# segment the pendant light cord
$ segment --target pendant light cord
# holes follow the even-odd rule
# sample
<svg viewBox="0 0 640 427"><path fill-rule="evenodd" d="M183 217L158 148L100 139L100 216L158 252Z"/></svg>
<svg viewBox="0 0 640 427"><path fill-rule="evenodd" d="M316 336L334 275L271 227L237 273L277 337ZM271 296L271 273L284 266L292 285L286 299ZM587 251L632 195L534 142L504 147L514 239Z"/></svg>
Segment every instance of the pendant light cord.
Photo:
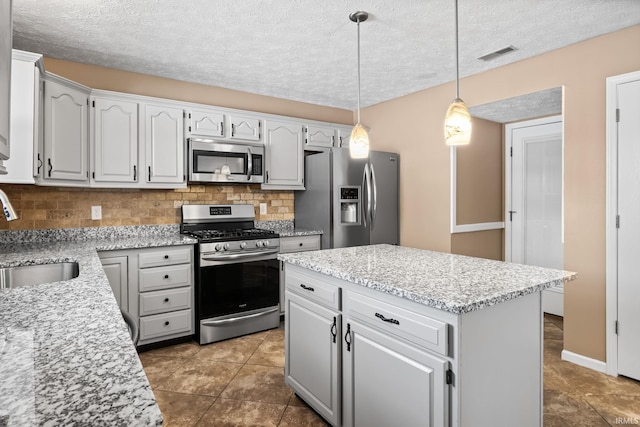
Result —
<svg viewBox="0 0 640 427"><path fill-rule="evenodd" d="M459 45L458 36L458 0L455 0L455 41L456 63L456 98L459 99L459 50L458 43Z"/></svg>
<svg viewBox="0 0 640 427"><path fill-rule="evenodd" d="M361 80L360 71L360 20L358 17L357 22L357 59L358 63L357 72L358 85L357 100L357 123L360 124L360 78Z"/></svg>

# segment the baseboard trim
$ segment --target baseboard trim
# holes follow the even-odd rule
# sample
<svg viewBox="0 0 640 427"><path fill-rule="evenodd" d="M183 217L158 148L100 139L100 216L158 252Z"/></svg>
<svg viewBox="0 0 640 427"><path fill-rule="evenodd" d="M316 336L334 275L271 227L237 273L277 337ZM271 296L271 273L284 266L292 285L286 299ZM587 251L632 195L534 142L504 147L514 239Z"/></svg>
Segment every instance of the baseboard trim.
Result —
<svg viewBox="0 0 640 427"><path fill-rule="evenodd" d="M606 364L605 362L587 357L582 355L565 350L562 350L561 357L562 360L570 362L602 373L607 373Z"/></svg>

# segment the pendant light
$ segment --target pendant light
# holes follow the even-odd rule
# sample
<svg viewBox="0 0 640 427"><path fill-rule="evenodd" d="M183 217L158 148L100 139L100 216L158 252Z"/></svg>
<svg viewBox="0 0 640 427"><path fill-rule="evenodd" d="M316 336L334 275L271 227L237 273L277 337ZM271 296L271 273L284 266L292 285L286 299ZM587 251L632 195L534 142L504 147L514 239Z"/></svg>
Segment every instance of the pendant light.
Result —
<svg viewBox="0 0 640 427"><path fill-rule="evenodd" d="M358 67L357 72L358 80L357 103L357 122L351 133L349 148L351 158L367 158L369 154L369 137L367 132L360 122L360 22L365 22L368 18L368 13L363 11L358 11L350 14L349 16L350 20L357 23L357 63Z"/></svg>
<svg viewBox="0 0 640 427"><path fill-rule="evenodd" d="M458 39L458 0L454 0L455 4L455 33L456 55L456 97L452 102L447 111L444 124L445 141L447 145L455 146L456 145L466 145L470 143L471 133L471 117L467 108L464 102L460 97L459 92L459 62Z"/></svg>

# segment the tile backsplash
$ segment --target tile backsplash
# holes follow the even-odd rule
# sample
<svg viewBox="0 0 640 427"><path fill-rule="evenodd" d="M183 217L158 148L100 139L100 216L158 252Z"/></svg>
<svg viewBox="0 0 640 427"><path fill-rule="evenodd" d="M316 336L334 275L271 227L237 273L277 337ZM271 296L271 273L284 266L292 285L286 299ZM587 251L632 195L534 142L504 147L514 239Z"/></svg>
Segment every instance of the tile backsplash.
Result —
<svg viewBox="0 0 640 427"><path fill-rule="evenodd" d="M256 221L294 220L294 195L292 191L262 191L259 185L190 185L186 188L173 190L125 189L107 189L59 187L50 187L30 185L3 184L1 188L6 192L20 219L9 222L0 220L0 230L17 230L131 225L176 224L180 223L180 207L184 204L233 204L244 203L255 205ZM102 206L102 220L91 220L91 206ZM259 203L267 203L267 214L259 215Z"/></svg>

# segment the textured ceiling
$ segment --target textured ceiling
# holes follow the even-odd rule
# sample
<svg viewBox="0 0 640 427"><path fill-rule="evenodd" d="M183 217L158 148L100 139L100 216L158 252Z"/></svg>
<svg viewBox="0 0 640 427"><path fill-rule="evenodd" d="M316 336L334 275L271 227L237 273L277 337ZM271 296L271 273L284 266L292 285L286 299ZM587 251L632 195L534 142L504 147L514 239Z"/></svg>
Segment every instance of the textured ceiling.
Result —
<svg viewBox="0 0 640 427"><path fill-rule="evenodd" d="M486 104L470 107L469 109L472 116L499 123L509 123L562 113L562 88L558 87L502 100Z"/></svg>
<svg viewBox="0 0 640 427"><path fill-rule="evenodd" d="M334 107L356 109L356 25L347 18L350 12L363 9L371 14L369 20L361 24L362 105L367 106L451 81L455 78L454 33L454 0L270 0L139 0L14 0L14 47L56 58L183 80ZM640 0L459 0L460 73L464 77L640 23ZM480 61L478 57L511 44L518 50L492 61ZM460 92L464 99L464 84Z"/></svg>

